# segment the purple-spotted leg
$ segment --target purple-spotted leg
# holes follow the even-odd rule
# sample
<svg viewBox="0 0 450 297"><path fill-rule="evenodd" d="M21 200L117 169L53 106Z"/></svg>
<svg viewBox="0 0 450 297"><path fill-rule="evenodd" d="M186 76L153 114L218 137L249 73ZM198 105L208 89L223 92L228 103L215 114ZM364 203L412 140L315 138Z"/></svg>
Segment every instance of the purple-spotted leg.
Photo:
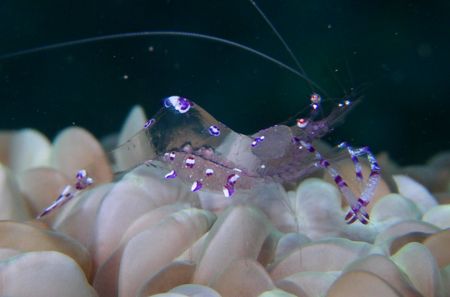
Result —
<svg viewBox="0 0 450 297"><path fill-rule="evenodd" d="M329 173L349 204L351 209L347 214L345 218L347 224L351 224L358 220L364 224L368 224L369 219L369 215L365 209L379 181L379 168L374 157L371 153L367 153L368 150L364 151L365 154L370 155L369 160L374 169L371 174L367 182L367 184L359 198L356 197L342 177L334 167L325 159L322 156L311 144L304 141L300 141L301 146L298 148L301 149L306 148L310 153L314 154L317 161L316 166L326 169L328 173ZM362 153L355 155L361 155Z"/></svg>
<svg viewBox="0 0 450 297"><path fill-rule="evenodd" d="M93 184L94 180L88 176L86 170L83 169L78 171L76 175L76 183L73 185L66 185L61 193L56 200L41 212L36 218L39 219L47 215L55 209L63 205L69 201L74 197L81 191Z"/></svg>
<svg viewBox="0 0 450 297"><path fill-rule="evenodd" d="M368 147L357 148L355 149L344 142L339 145L339 148L345 148L349 153L355 165L357 180L359 177L362 183L363 178L360 164L357 157L361 156L366 155L369 162L370 167L371 171L369 177L365 186L362 191L360 199L364 201L367 205L372 197L375 191L380 179L380 172L381 170L374 155L372 153Z"/></svg>
<svg viewBox="0 0 450 297"><path fill-rule="evenodd" d="M353 148L345 142L343 142L337 146L339 147L337 148L343 149L347 149L355 168L355 171L356 179L360 187L361 191L363 187L363 177L361 164L359 161L358 156L359 156Z"/></svg>

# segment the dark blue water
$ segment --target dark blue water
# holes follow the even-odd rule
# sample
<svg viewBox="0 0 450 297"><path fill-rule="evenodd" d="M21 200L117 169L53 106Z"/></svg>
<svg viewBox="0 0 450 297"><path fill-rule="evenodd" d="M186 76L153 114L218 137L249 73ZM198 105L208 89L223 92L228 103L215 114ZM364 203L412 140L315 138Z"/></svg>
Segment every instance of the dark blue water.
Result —
<svg viewBox="0 0 450 297"><path fill-rule="evenodd" d="M185 96L197 102L217 118L237 131L250 133L286 119L307 105L311 89L303 80L281 68L245 51L214 42L173 37L147 37L101 42L42 52L0 61L0 129L34 127L52 137L64 127L75 124L85 127L99 137L118 130L129 109L136 104L143 105L149 116L159 108L163 97L176 94ZM437 152L450 148L448 135L450 102L449 72L450 64L448 29L450 24L449 1L434 1L430 4L423 1L296 1L286 1L258 1L260 6L296 53L308 75L324 89L330 98L336 99L351 93L352 88L365 98L363 102L332 135L329 140L335 143L345 140L357 145L370 145L375 152L387 151L397 161L403 164L422 162ZM0 4L0 54L61 42L108 34L150 30L172 30L194 32L222 37L250 46L291 65L292 61L273 33L250 3L245 1L38 1L3 0Z"/></svg>

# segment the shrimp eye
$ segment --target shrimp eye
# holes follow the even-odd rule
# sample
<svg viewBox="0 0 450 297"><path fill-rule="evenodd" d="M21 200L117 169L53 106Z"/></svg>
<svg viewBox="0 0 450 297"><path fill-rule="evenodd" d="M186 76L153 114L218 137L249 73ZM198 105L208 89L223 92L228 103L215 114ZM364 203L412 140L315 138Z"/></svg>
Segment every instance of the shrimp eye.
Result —
<svg viewBox="0 0 450 297"><path fill-rule="evenodd" d="M298 127L303 129L304 128L308 125L308 120L304 119L305 118L301 118L297 120L297 125Z"/></svg>

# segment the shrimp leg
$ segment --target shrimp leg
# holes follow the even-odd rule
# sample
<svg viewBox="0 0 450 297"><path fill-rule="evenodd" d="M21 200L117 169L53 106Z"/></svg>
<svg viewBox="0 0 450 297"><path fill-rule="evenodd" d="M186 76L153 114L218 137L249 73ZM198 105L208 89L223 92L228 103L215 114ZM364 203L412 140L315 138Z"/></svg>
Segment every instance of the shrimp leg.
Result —
<svg viewBox="0 0 450 297"><path fill-rule="evenodd" d="M350 210L345 217L347 224L351 224L358 220L364 224L368 224L369 220L369 215L365 208L368 204L378 184L380 177L380 169L375 158L368 148L366 147L359 149L355 149L343 145L342 147L350 148L349 151L356 168L357 168L356 173L358 180L360 175L362 181L362 175L357 157L363 155L367 155L371 168L371 172L366 184L361 194L358 198L351 190L336 168L333 167L328 160L324 159L323 157L311 144L304 141L300 141L301 146L298 148L301 149L306 148L309 152L314 154L317 161L316 166L327 170L330 175L349 204L350 206Z"/></svg>

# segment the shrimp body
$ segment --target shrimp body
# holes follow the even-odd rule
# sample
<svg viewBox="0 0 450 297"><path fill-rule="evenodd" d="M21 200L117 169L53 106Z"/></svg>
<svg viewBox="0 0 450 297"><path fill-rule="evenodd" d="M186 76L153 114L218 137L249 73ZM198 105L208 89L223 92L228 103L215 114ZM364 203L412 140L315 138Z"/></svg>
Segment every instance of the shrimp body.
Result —
<svg viewBox="0 0 450 297"><path fill-rule="evenodd" d="M339 104L328 116L319 120L314 120L318 106L317 94L313 94L310 117L296 120L294 125L277 125L261 130L251 136L238 133L217 120L198 105L183 97L172 96L164 100L164 106L153 118L148 121L141 131L110 153L116 171L125 171L143 163L161 168L166 179L179 178L189 185L193 192L202 190L221 191L226 197L230 197L238 190L249 190L257 184L268 180L282 183L299 179L320 168L327 170L351 206L347 219L351 223L358 219L363 223L368 223L368 215L364 208L372 196L379 179L379 168L375 159L368 149L356 150L342 143L341 148L346 148L355 164L357 178L362 181L362 173L357 156L367 155L372 169L367 186L360 197L354 195L336 169L311 144L329 133L337 122L343 118L355 105L349 99Z"/></svg>
<svg viewBox="0 0 450 297"><path fill-rule="evenodd" d="M358 156L367 155L372 171L361 194L355 195L333 165L316 150L312 143L316 140L320 139L332 130L334 125L350 111L354 105L348 100L337 105L329 115L322 119L315 120L319 102L315 93L312 97L311 112L309 117L295 120L295 125L282 124L263 129L252 135L244 135L234 131L213 117L198 105L184 97L170 96L164 100L164 105L154 116L146 122L140 131L124 143L109 153L115 173L127 171L142 164L159 168L163 179L180 179L190 186L191 191L209 190L223 193L225 197L232 197L236 191L250 190L259 184L269 181L282 183L299 179L318 169L325 169L332 177L351 207L346 219L350 224L358 220L364 224L368 224L369 216L365 210L378 184L380 169L375 158L368 148L355 149L343 142L339 147L348 151L355 165L356 177L363 184L363 178ZM78 181L74 188L78 190L69 195L61 194L66 199L58 199L40 214L39 218L47 214L61 204L65 203L77 193L91 185L93 181L83 169L82 179L90 181L79 188L80 178L77 174Z"/></svg>

